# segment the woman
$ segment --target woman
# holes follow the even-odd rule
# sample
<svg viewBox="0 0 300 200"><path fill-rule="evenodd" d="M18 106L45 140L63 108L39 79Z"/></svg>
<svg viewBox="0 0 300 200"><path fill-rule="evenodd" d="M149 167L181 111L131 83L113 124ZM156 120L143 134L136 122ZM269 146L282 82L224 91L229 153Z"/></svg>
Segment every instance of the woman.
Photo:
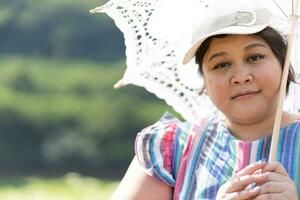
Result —
<svg viewBox="0 0 300 200"><path fill-rule="evenodd" d="M194 123L183 123L168 114L151 126L139 133L136 140L136 155L121 183L113 195L112 199L207 199L282 199L297 200L300 187L300 117L286 112L283 113L277 157L278 162L267 163L272 131L279 94L280 81L286 49L284 40L277 31L269 27L268 11L257 9L251 10L242 3L236 3L228 14L221 14L212 21L204 22L200 31L195 31L193 43L186 55L184 61L186 63L195 56L204 82L205 91L217 108L221 111L222 115L209 117ZM228 23L228 18L235 20L239 19L241 11L244 15L241 20L234 23ZM290 70L289 81L293 81L293 74ZM226 4L229 0L217 2Z"/></svg>

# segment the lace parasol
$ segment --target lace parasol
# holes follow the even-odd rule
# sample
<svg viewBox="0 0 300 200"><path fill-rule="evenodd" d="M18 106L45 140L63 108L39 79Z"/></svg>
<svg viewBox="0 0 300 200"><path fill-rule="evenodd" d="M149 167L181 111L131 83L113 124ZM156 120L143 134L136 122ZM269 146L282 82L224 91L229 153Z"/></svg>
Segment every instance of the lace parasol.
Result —
<svg viewBox="0 0 300 200"><path fill-rule="evenodd" d="M107 13L113 19L118 27L124 34L126 49L126 61L127 67L122 79L114 85L117 88L128 84L132 84L146 88L150 92L163 99L187 120L194 120L218 112L206 94L199 94L203 86L203 81L198 72L198 66L192 61L186 65L182 65L183 54L191 40L193 21L196 17L204 17L199 10L209 8L211 0L111 0L104 5L91 10L92 13L99 12ZM261 2L273 12L272 23L283 35L287 33L286 29L288 22L287 13L291 10L289 0L282 0L276 4L271 0L261 0ZM290 92L285 102L285 109L294 112L299 112L300 104L300 94L299 87L292 83L290 87ZM299 82L300 63L299 62L300 43L299 39L300 35L299 20L298 21L296 39L292 55L292 64L296 72L296 78Z"/></svg>

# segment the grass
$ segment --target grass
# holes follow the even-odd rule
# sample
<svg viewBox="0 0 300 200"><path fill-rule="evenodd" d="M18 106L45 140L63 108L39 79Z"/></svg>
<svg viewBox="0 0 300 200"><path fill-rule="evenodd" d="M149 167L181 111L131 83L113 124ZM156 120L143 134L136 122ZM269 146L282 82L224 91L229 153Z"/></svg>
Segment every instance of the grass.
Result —
<svg viewBox="0 0 300 200"><path fill-rule="evenodd" d="M17 178L2 180L0 183L0 199L7 200L98 200L96 199L103 200L109 199L113 191L116 187L118 183L115 181L100 180L95 178L87 177L83 177L76 173L70 173L60 178L45 178L37 177Z"/></svg>

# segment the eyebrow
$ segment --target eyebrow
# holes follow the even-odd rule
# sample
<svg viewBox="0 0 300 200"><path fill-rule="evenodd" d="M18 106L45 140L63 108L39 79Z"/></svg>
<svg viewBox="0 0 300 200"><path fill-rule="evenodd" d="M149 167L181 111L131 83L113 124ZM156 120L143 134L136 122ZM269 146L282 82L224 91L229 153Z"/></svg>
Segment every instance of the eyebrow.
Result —
<svg viewBox="0 0 300 200"><path fill-rule="evenodd" d="M268 48L267 47L267 46L263 44L259 43L254 43L252 44L251 44L245 47L244 50L245 51L258 47ZM210 61L216 57L221 56L223 56L227 54L226 52L219 52L217 53L212 55L209 59L209 61Z"/></svg>
<svg viewBox="0 0 300 200"><path fill-rule="evenodd" d="M244 50L247 50L258 47L262 47L267 48L267 46L261 43L255 43L251 44L245 47Z"/></svg>
<svg viewBox="0 0 300 200"><path fill-rule="evenodd" d="M216 57L221 56L227 55L226 54L226 52L221 52L214 54L209 58L209 62L210 61Z"/></svg>

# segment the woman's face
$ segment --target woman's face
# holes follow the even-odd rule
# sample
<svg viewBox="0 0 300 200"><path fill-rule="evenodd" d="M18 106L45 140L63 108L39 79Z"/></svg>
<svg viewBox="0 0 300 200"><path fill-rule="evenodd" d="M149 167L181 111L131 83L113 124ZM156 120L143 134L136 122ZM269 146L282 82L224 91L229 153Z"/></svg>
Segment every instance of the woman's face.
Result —
<svg viewBox="0 0 300 200"><path fill-rule="evenodd" d="M282 69L280 64L270 48L264 40L255 36L243 35L229 35L222 38L214 38L204 56L203 63L203 73L205 81L205 86L209 96L218 109L222 111L229 121L242 124L254 123L267 117L274 116L278 100L278 96Z"/></svg>

